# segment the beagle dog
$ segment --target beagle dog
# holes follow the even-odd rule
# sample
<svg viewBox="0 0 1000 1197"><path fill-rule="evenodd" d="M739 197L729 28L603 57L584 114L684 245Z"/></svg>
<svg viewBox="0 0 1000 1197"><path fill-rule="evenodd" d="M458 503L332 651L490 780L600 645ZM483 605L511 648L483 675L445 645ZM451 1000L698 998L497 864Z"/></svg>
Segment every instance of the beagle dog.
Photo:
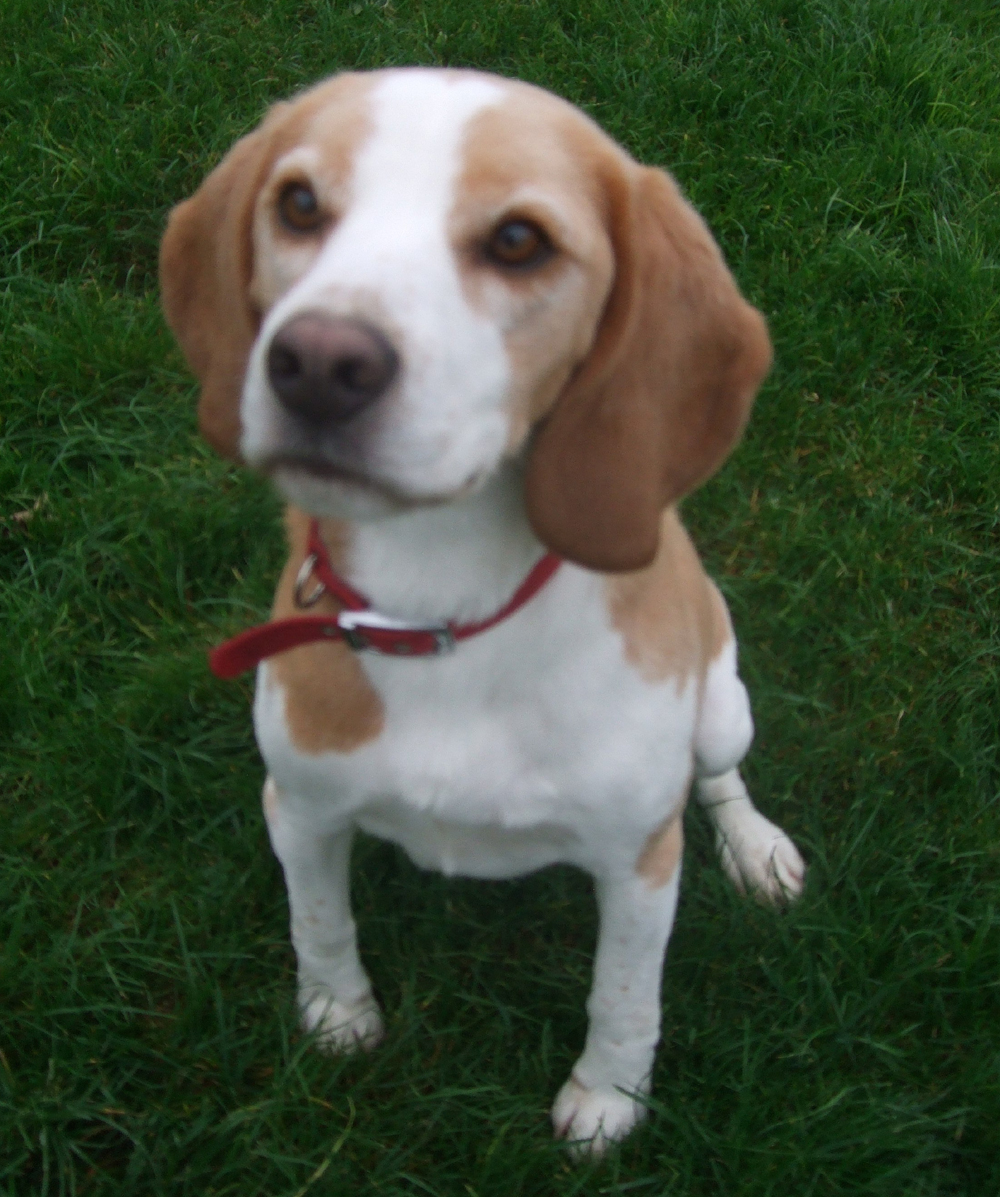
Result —
<svg viewBox="0 0 1000 1197"><path fill-rule="evenodd" d="M740 436L772 355L763 317L743 300L707 228L664 171L641 166L575 107L537 87L472 71L412 68L337 75L274 109L171 214L160 254L165 315L201 385L200 429L218 451L268 475L287 501L288 561L277 588L271 622L238 638L221 674L259 662L253 723L267 770L262 806L287 884L302 1022L330 1051L372 1047L383 1034L382 1017L358 951L349 897L349 849L356 828L399 844L419 866L472 877L509 878L561 861L593 876L600 918L586 1044L551 1109L555 1132L596 1155L642 1119L661 1022L660 973L679 893L684 805L691 790L714 824L722 865L736 886L777 902L800 894L805 866L790 839L756 810L737 771L754 731L727 607L703 568L678 516L677 501L718 469Z"/></svg>

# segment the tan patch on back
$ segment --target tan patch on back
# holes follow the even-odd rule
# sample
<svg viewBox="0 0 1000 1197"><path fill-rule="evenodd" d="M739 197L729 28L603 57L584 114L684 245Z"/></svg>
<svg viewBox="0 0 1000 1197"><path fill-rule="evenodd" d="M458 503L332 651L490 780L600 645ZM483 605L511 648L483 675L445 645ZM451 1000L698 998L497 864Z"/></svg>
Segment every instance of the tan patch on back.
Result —
<svg viewBox="0 0 1000 1197"><path fill-rule="evenodd" d="M674 508L669 508L662 518L659 552L651 565L641 571L609 577L606 582L612 623L623 636L626 657L645 680L657 682L673 676L682 684L691 676L702 677L705 668L733 635L723 599L704 571L697 554Z"/></svg>
<svg viewBox="0 0 1000 1197"><path fill-rule="evenodd" d="M674 875L680 861L683 847L683 838L682 815L678 812L670 816L666 822L650 834L637 861L636 871L652 888L657 889L667 884Z"/></svg>
<svg viewBox="0 0 1000 1197"><path fill-rule="evenodd" d="M283 689L285 697L285 716L291 742L301 751L312 754L330 751L351 752L379 735L384 725L384 712L380 700L352 650L342 642L322 642L302 646L274 656L269 662L269 678ZM294 581L305 556L310 517L290 506L285 518L290 554L278 585L271 617L277 619L304 614L293 602ZM344 527L333 520L322 520L321 531L334 569L338 568L346 547ZM336 614L341 608L326 594L308 612L312 614Z"/></svg>

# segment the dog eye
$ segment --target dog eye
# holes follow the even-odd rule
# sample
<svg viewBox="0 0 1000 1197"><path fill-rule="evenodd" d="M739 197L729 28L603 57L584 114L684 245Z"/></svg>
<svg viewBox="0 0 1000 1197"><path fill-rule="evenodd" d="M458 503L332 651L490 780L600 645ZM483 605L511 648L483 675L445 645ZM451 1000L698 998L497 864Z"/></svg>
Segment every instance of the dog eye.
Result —
<svg viewBox="0 0 1000 1197"><path fill-rule="evenodd" d="M313 232L321 226L324 220L316 195L310 186L301 182L293 182L283 188L278 198L277 209L281 222L293 232Z"/></svg>
<svg viewBox="0 0 1000 1197"><path fill-rule="evenodd" d="M488 259L497 265L523 269L538 266L550 258L554 252L551 241L541 228L532 222L520 219L512 219L502 223L495 228L485 245L485 252Z"/></svg>

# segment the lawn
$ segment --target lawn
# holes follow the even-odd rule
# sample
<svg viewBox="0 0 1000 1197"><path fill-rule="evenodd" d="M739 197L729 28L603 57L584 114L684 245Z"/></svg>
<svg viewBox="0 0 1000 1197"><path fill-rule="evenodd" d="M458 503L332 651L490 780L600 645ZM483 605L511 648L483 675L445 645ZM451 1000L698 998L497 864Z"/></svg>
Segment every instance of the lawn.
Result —
<svg viewBox="0 0 1000 1197"><path fill-rule="evenodd" d="M0 602L0 812L0 1191L5 1194L390 1195L954 1195L1000 1193L1000 569L1000 37L993 0L491 0L269 0L5 0L0 15L0 371ZM194 384L158 313L155 254L166 214L273 101L336 69L414 62L475 66L540 82L580 104L641 159L671 168L711 224L746 294L767 313L778 355L744 443L720 475L685 505L686 519L732 606L759 732L745 772L761 808L791 832L812 864L806 896L785 914L740 900L716 867L704 820L689 812L683 896L666 968L664 1029L649 1123L601 1164L576 1167L550 1137L546 1109L582 1043L595 918L588 882L566 868L511 883L444 882L373 840L358 845L353 880L362 949L388 1013L388 1041L370 1058L329 1060L297 1033L284 890L258 810L262 770L249 732L249 684L213 680L204 649L263 613L282 557L277 504L263 484L216 459L195 433Z"/></svg>

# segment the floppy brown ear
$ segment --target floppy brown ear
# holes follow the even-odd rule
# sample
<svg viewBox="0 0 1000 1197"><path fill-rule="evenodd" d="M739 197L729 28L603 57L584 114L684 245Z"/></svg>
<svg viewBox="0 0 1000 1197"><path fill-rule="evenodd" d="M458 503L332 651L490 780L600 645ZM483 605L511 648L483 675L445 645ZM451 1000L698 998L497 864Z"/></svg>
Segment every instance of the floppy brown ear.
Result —
<svg viewBox="0 0 1000 1197"><path fill-rule="evenodd" d="M615 280L591 351L538 430L531 452L526 483L529 516L538 535L553 551L596 570L621 571L642 568L656 555L662 509L709 478L735 446L747 421L755 394L771 363L771 347L763 317L742 298L705 224L663 171L632 166L610 184L610 232L616 259Z"/></svg>
<svg viewBox="0 0 1000 1197"><path fill-rule="evenodd" d="M252 269L252 225L254 201L269 161L274 123L272 119L236 143L193 196L172 209L160 249L161 298L167 322L178 341L191 368L202 384L198 411L201 433L223 456L239 457L240 401L246 363L260 321L248 295Z"/></svg>

